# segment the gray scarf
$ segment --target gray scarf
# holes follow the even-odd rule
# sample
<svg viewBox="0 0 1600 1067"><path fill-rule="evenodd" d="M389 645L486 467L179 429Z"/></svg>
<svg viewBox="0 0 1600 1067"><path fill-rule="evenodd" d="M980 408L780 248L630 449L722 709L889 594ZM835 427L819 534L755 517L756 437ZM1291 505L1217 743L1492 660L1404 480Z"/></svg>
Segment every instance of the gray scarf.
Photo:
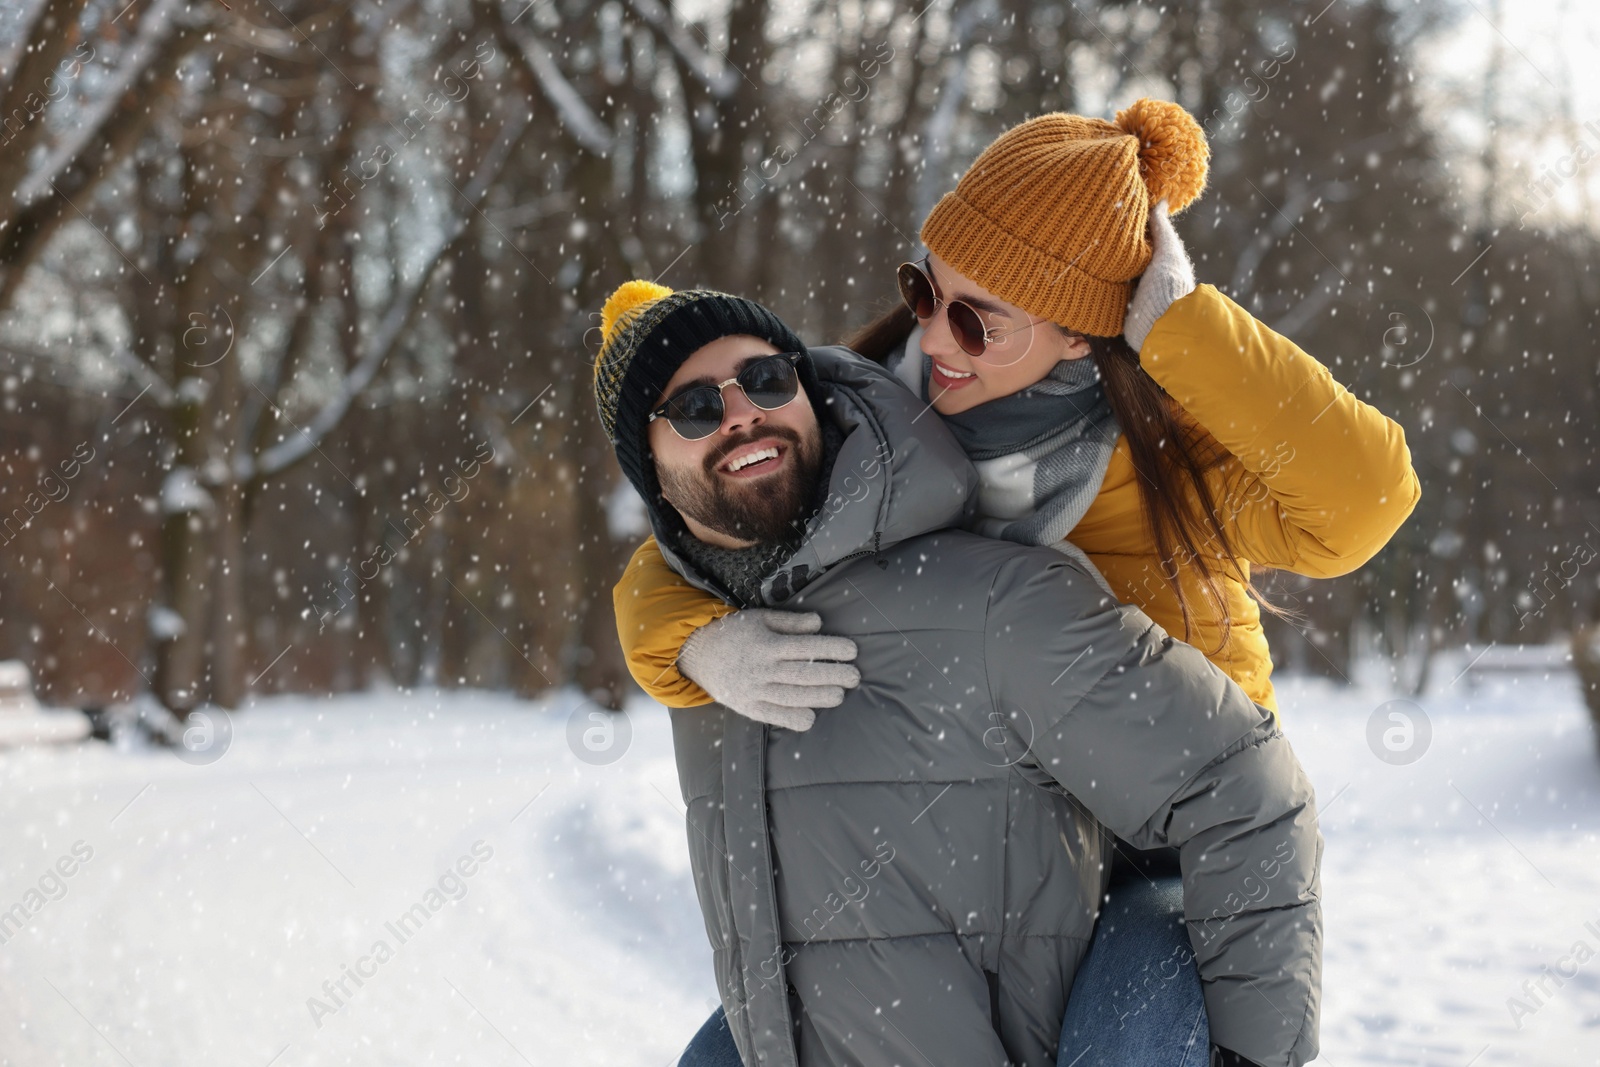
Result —
<svg viewBox="0 0 1600 1067"><path fill-rule="evenodd" d="M968 411L942 418L978 469L981 484L977 533L1031 545L1057 545L1077 525L1098 493L1120 430L1091 357L1058 362L1043 380L1012 395L992 400ZM920 330L913 332L897 362L891 357L892 370L927 401L931 363L920 350Z"/></svg>

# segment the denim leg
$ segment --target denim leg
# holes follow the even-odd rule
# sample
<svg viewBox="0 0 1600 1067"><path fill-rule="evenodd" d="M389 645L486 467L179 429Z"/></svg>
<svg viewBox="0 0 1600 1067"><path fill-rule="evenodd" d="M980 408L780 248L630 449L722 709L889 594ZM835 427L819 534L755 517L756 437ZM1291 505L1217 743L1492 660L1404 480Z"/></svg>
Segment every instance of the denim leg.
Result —
<svg viewBox="0 0 1600 1067"><path fill-rule="evenodd" d="M1194 954L1182 919L1182 882L1176 875L1150 876L1129 869L1115 874L1090 948L1078 970L1063 1023L1057 1067L1204 1067L1209 1061L1209 1031Z"/></svg>
<svg viewBox="0 0 1600 1067"><path fill-rule="evenodd" d="M720 1005L693 1038L678 1062L678 1067L742 1067L740 1056L726 1021L724 1010Z"/></svg>

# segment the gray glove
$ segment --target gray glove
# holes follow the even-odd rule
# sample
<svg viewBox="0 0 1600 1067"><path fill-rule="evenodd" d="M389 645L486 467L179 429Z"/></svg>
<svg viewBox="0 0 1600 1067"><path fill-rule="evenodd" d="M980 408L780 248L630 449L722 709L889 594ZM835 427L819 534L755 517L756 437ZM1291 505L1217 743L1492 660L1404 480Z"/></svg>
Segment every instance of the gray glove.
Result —
<svg viewBox="0 0 1600 1067"><path fill-rule="evenodd" d="M1126 314L1123 335L1131 347L1139 351L1155 322L1176 300L1195 290L1196 284L1193 266L1170 219L1167 201L1162 199L1149 211L1148 222L1153 253L1151 261L1135 290Z"/></svg>
<svg viewBox="0 0 1600 1067"><path fill-rule="evenodd" d="M849 662L857 657L856 643L847 638L820 635L821 619L817 614L755 608L731 613L694 631L683 644L676 661L681 672L708 692L717 702L752 720L798 731L808 730L815 722L814 708L836 707L844 700L844 689L856 687L861 673Z"/></svg>

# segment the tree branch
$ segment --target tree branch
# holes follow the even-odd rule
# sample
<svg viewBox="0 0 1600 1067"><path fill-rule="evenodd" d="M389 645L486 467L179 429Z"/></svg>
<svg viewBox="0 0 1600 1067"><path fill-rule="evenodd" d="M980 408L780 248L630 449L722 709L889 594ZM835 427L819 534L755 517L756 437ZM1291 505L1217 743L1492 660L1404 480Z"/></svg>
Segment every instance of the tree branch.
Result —
<svg viewBox="0 0 1600 1067"><path fill-rule="evenodd" d="M355 399L371 384L420 306L422 296L437 269L457 240L467 231L478 200L496 180L528 125L525 111L517 111L505 121L471 181L458 191L471 206L471 212L463 212L449 225L444 236L426 258L415 280L401 288L381 319L356 366L348 373L332 397L303 428L301 432L264 451L252 462L242 458L236 474L242 481L272 477L308 456L341 423Z"/></svg>
<svg viewBox="0 0 1600 1067"><path fill-rule="evenodd" d="M46 80L63 81L55 69L78 33L68 31L79 30L79 19L88 0L46 0L40 4L19 43L21 47L13 77L0 93L0 120L7 124L1 133L5 149L0 155L0 189L16 189L26 171L33 149L47 128L45 113L53 99L49 93ZM26 117L14 134L8 126L18 113ZM39 103L38 112L27 105L30 97Z"/></svg>
<svg viewBox="0 0 1600 1067"><path fill-rule="evenodd" d="M11 303L26 271L56 232L74 213L64 208L59 198L74 198L91 190L130 154L159 110L157 98L173 94L179 88L178 69L189 50L199 44L208 29L208 16L178 20L169 16L180 0L159 0L143 21L148 28L117 84L78 131L49 156L42 168L18 190L17 200L25 205L15 215L0 222L0 311Z"/></svg>
<svg viewBox="0 0 1600 1067"><path fill-rule="evenodd" d="M88 108L83 122L48 153L42 167L23 181L17 189L17 200L24 208L49 194L51 183L60 181L68 170L83 160L93 148L105 142L113 119L126 114L128 95L140 95L135 85L164 55L171 59L181 58L187 49L175 56L161 47L173 34L176 19L172 17L181 0L158 0L142 20L139 35L125 53L126 59L113 82L99 102ZM192 34L198 27L187 27Z"/></svg>
<svg viewBox="0 0 1600 1067"><path fill-rule="evenodd" d="M613 132L589 107L561 71L546 45L541 40L518 33L511 38L518 48L512 55L519 58L556 112L563 127L581 147L594 154L603 156L611 150L613 139Z"/></svg>
<svg viewBox="0 0 1600 1067"><path fill-rule="evenodd" d="M688 31L659 0L627 0L637 16L658 33L681 60L683 66L716 100L730 100L738 87L739 74L726 61L722 64L714 63L710 54L697 43Z"/></svg>

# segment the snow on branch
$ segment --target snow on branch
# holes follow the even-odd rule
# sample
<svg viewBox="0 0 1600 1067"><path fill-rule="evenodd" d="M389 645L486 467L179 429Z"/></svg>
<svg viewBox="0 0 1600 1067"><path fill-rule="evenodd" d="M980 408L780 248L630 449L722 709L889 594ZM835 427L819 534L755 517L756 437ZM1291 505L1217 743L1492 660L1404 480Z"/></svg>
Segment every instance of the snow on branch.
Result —
<svg viewBox="0 0 1600 1067"><path fill-rule="evenodd" d="M588 106L561 71L550 51L543 42L520 34L517 42L526 63L549 103L555 108L564 127L584 149L599 156L609 152L613 138L612 131Z"/></svg>
<svg viewBox="0 0 1600 1067"><path fill-rule="evenodd" d="M688 70L710 93L715 99L724 100L731 98L737 88L738 74L727 61L718 64L692 37L685 26L676 20L659 0L629 0L629 5L640 18L663 37Z"/></svg>
<svg viewBox="0 0 1600 1067"><path fill-rule="evenodd" d="M193 468L185 466L175 466L168 473L163 482L160 492L160 506L162 514L166 516L193 513L212 513L215 509L215 503L209 492L202 486Z"/></svg>
<svg viewBox="0 0 1600 1067"><path fill-rule="evenodd" d="M471 180L457 191L468 205L455 217L410 284L404 285L389 305L356 364L339 385L332 397L297 434L260 453L252 462L247 454L236 457L234 474L241 481L271 477L306 457L338 426L357 397L371 384L422 302L420 298L440 264L478 211L476 204L500 174L527 125L526 113L518 110L502 124L499 134L484 156Z"/></svg>
<svg viewBox="0 0 1600 1067"><path fill-rule="evenodd" d="M111 356L112 361L135 382L151 393L158 406L171 407L175 401L175 395L164 379L151 367L126 347L118 346L113 349Z"/></svg>
<svg viewBox="0 0 1600 1067"><path fill-rule="evenodd" d="M53 183L92 151L100 150L107 139L109 126L128 94L137 91L136 86L163 53L164 46L174 30L174 11L180 7L181 0L158 0L142 18L139 34L128 50L126 60L117 68L115 81L107 87L79 124L46 156L41 167L20 185L16 197L17 207L24 208L48 194Z"/></svg>

